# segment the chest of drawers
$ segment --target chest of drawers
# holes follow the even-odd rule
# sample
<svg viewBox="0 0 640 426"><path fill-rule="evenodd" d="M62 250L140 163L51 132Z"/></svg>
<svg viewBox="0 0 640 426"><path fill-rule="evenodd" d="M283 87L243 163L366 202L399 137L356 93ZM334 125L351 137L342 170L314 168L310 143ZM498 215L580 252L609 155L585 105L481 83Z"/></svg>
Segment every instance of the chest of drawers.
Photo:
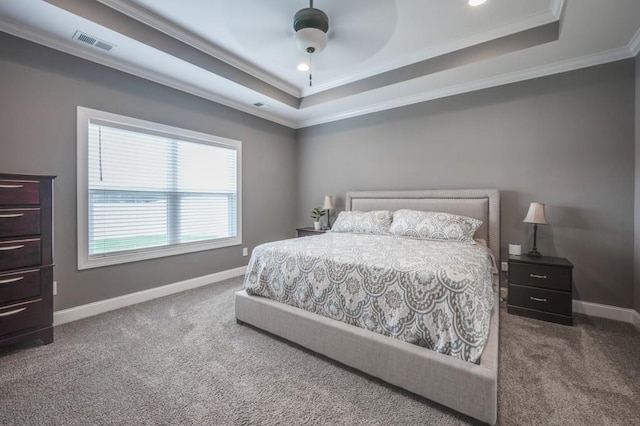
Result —
<svg viewBox="0 0 640 426"><path fill-rule="evenodd" d="M52 217L53 195L53 176L16 175L0 174L0 346L31 340L40 340L45 344L53 342L53 234Z"/></svg>
<svg viewBox="0 0 640 426"><path fill-rule="evenodd" d="M539 319L569 325L573 324L572 309L572 270L573 266L567 259L555 257L545 257L509 256L508 312Z"/></svg>

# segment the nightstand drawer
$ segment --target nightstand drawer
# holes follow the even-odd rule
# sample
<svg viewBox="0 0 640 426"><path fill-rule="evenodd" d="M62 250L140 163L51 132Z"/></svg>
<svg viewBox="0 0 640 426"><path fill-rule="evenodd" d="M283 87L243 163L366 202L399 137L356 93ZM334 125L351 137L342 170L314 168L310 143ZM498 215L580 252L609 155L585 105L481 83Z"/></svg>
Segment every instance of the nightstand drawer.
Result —
<svg viewBox="0 0 640 426"><path fill-rule="evenodd" d="M510 262L509 269L509 282L515 284L565 291L571 291L571 269L562 267L543 265L522 264L514 262Z"/></svg>
<svg viewBox="0 0 640 426"><path fill-rule="evenodd" d="M0 237L26 236L31 235L36 235L40 234L40 209L36 208L30 209L0 209Z"/></svg>
<svg viewBox="0 0 640 426"><path fill-rule="evenodd" d="M47 310L42 308L42 299L36 300L0 308L0 334L5 335L42 326L47 322L46 313Z"/></svg>
<svg viewBox="0 0 640 426"><path fill-rule="evenodd" d="M29 270L7 274L0 274L0 305L7 304L14 301L32 298L36 298L40 296L42 286L40 269Z"/></svg>
<svg viewBox="0 0 640 426"><path fill-rule="evenodd" d="M297 233L297 237L302 237L318 235L324 234L327 231L323 230L316 230L313 228L298 228L296 229Z"/></svg>
<svg viewBox="0 0 640 426"><path fill-rule="evenodd" d="M41 262L41 240L38 238L33 239L13 240L0 242L0 270L6 270L17 269L26 267L39 265Z"/></svg>
<svg viewBox="0 0 640 426"><path fill-rule="evenodd" d="M8 180L0 179L0 204L9 205L36 205L40 203L40 184L38 181L16 180Z"/></svg>
<svg viewBox="0 0 640 426"><path fill-rule="evenodd" d="M508 303L510 305L569 316L572 316L572 298L571 293L517 285L515 284L509 284Z"/></svg>

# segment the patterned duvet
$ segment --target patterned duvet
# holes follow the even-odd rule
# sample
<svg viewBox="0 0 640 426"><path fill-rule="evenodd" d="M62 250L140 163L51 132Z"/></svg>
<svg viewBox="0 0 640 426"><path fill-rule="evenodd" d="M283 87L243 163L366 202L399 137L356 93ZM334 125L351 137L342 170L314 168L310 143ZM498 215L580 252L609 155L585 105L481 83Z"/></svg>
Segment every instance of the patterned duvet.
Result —
<svg viewBox="0 0 640 426"><path fill-rule="evenodd" d="M467 361L478 363L488 336L491 310L493 306L492 275L492 263L488 249L480 245L454 242L421 240L390 236L340 233L327 233L322 235L279 241L260 245L254 249L245 277L245 288L248 294L262 296L321 315L443 353Z"/></svg>

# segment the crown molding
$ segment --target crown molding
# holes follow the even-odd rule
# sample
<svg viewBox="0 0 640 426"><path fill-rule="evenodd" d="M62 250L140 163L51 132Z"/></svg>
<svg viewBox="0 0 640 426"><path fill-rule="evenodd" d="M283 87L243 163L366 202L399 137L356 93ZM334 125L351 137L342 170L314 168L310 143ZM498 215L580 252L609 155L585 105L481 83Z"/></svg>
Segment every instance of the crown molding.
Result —
<svg viewBox="0 0 640 426"><path fill-rule="evenodd" d="M51 38L40 32L32 30L4 17L0 16L0 30L20 38L93 62L178 90L249 114L291 128L295 128L295 122L283 118L273 114L269 114L252 106L247 105L213 93L189 84L140 67L132 65L123 61L74 46L72 44Z"/></svg>
<svg viewBox="0 0 640 426"><path fill-rule="evenodd" d="M550 10L552 14L557 18L555 19L560 19L563 9L565 1L566 0L552 0L552 2L550 6Z"/></svg>
<svg viewBox="0 0 640 426"><path fill-rule="evenodd" d="M382 73L442 55L490 41L551 23L558 20L559 14L555 10L555 4L551 8L527 17L481 33L432 48L422 50L401 56L392 61L388 61L384 65L364 71L353 72L326 83L314 84L313 88L305 88L301 89L302 98L307 96L331 89ZM555 0L554 3L563 3L563 0Z"/></svg>
<svg viewBox="0 0 640 426"><path fill-rule="evenodd" d="M276 114L216 94L184 82L125 62L109 56L82 48L71 43L50 37L43 33L24 26L0 15L0 30L21 38L148 80L234 109L290 128L297 129L318 125L432 100L483 89L545 76L629 58L636 56L640 50L640 29L634 36L627 46L599 53L514 72L439 89L422 92L418 94L351 109L347 111L300 120L283 118ZM563 4L564 0L556 0L556 4ZM106 2L115 0L98 0Z"/></svg>
<svg viewBox="0 0 640 426"><path fill-rule="evenodd" d="M298 129L356 117L382 111L442 98L489 88L547 76L560 73L630 58L632 54L630 48L624 47L568 60L545 65L488 78L451 86L441 89L422 92L418 94L366 106L335 114L299 121L296 127Z"/></svg>
<svg viewBox="0 0 640 426"><path fill-rule="evenodd" d="M274 77L270 74L258 68L225 50L202 38L182 29L176 25L154 13L147 10L126 0L98 0L98 2L130 17L163 33L222 61L262 81L295 97L301 97L301 92L297 87Z"/></svg>
<svg viewBox="0 0 640 426"><path fill-rule="evenodd" d="M630 41L628 45L629 50L630 49L631 53L634 57L637 56L640 51L640 27L632 39Z"/></svg>

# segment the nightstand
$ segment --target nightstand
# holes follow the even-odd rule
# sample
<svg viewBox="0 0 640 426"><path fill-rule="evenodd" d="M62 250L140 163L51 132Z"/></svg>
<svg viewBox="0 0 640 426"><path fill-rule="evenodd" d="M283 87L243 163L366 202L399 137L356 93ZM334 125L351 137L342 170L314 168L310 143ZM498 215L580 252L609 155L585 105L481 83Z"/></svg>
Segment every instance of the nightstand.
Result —
<svg viewBox="0 0 640 426"><path fill-rule="evenodd" d="M510 313L567 325L573 325L572 308L572 273L573 265L565 258L543 256L539 257L517 256L510 255L508 259L508 298L507 311Z"/></svg>
<svg viewBox="0 0 640 426"><path fill-rule="evenodd" d="M303 228L298 228L296 229L297 233L297 237L301 237L317 235L322 234L326 232L326 230L315 230L314 228L310 227L305 227Z"/></svg>

